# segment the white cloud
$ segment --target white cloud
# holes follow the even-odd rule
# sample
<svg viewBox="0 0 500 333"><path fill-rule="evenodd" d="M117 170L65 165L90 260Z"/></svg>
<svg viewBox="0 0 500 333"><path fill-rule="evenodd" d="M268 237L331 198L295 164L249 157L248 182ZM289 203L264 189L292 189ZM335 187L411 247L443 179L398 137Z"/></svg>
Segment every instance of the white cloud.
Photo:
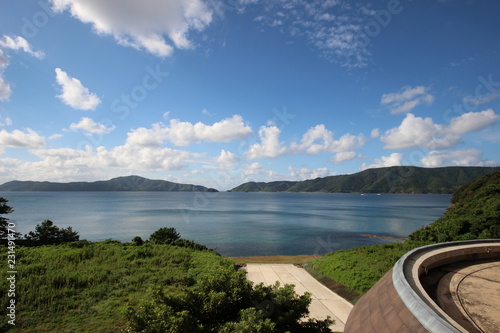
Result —
<svg viewBox="0 0 500 333"><path fill-rule="evenodd" d="M214 159L217 164L219 164L219 168L222 169L229 169L234 167L239 163L240 159L240 158L233 153L230 152L225 150L221 150L221 152L219 156Z"/></svg>
<svg viewBox="0 0 500 333"><path fill-rule="evenodd" d="M154 123L151 129L146 128L142 127L133 130L127 134L127 144L146 147L161 147L164 143L166 136L166 130L162 123Z"/></svg>
<svg viewBox="0 0 500 333"><path fill-rule="evenodd" d="M283 146L279 139L281 132L279 128L275 126L262 126L259 131L260 143L253 144L245 154L246 157L250 159L269 158L275 158L283 155L287 153L287 148Z"/></svg>
<svg viewBox="0 0 500 333"><path fill-rule="evenodd" d="M3 74L4 73L0 73L0 101L4 101L9 99L9 98L12 93L12 91L10 87L10 84L4 81Z"/></svg>
<svg viewBox="0 0 500 333"><path fill-rule="evenodd" d="M480 112L475 112L465 113L458 117L451 120L450 124L447 130L451 133L458 134L462 134L474 131L491 125L500 119L500 116L495 114L495 113L492 109L488 109Z"/></svg>
<svg viewBox="0 0 500 333"><path fill-rule="evenodd" d="M9 126L11 126L13 123L12 119L10 117L6 117L4 118L0 116L0 127Z"/></svg>
<svg viewBox="0 0 500 333"><path fill-rule="evenodd" d="M357 152L351 151L347 151L345 152L341 152L337 153L330 159L331 163L336 164L341 164L348 161L352 160L358 157L360 157L361 156L355 153Z"/></svg>
<svg viewBox="0 0 500 333"><path fill-rule="evenodd" d="M204 108L202 111L202 114L206 115L210 117L212 117L216 115L216 113L212 113L208 111L208 110Z"/></svg>
<svg viewBox="0 0 500 333"><path fill-rule="evenodd" d="M380 158L375 159L373 164L368 165L365 163L363 163L360 169L363 170L371 168L391 167L392 166L402 166L403 156L401 153L393 153L389 156L383 156Z"/></svg>
<svg viewBox="0 0 500 333"><path fill-rule="evenodd" d="M48 137L49 140L55 140L63 137L63 135L59 133L55 133Z"/></svg>
<svg viewBox="0 0 500 333"><path fill-rule="evenodd" d="M41 51L33 51L30 44L29 44L27 40L20 36L18 36L14 38L4 35L2 39L0 39L0 47L7 49L17 50L21 50L39 59L40 59L44 58L45 54Z"/></svg>
<svg viewBox="0 0 500 333"><path fill-rule="evenodd" d="M41 160L34 162L26 162L22 165L27 169L42 171L47 174L47 178L54 178L54 175L61 174L67 174L70 169L76 172L89 174L96 171L102 171L122 173L129 170L133 170L137 172L158 171L170 171L179 170L186 167L185 161L198 155L189 152L165 148L160 149L156 148L129 146L131 145L121 145L109 150L102 146L95 148L87 146L83 150L66 148L50 149L34 149L30 151Z"/></svg>
<svg viewBox="0 0 500 333"><path fill-rule="evenodd" d="M31 129L26 129L26 131L23 131L16 129L11 132L9 132L4 129L0 130L0 148L10 147L19 148L38 148L44 146L45 142L45 139L37 133Z"/></svg>
<svg viewBox="0 0 500 333"><path fill-rule="evenodd" d="M87 117L82 117L80 121L78 123L74 123L70 124L70 129L71 131L75 131L82 130L90 133L103 134L107 134L114 130L115 126L114 125L108 126L104 124L98 123L91 119Z"/></svg>
<svg viewBox="0 0 500 333"><path fill-rule="evenodd" d="M193 124L189 122L182 122L176 119L171 120L169 127L160 122L153 125L151 129L143 128L135 129L128 133L127 143L142 146L153 146L160 147L166 139L178 146L185 146L194 143L198 143L202 141L215 142L228 142L232 140L245 140L252 131L251 127L245 125L243 118L237 114L232 117L224 119L211 125L207 125L200 122Z"/></svg>
<svg viewBox="0 0 500 333"><path fill-rule="evenodd" d="M233 117L225 119L212 125L207 125L199 122L194 125L188 122L181 122L177 120L171 120L169 129L168 130L167 138L176 145L183 146L203 141L216 142L228 142L232 140L245 140L252 131L251 127L246 125L245 124L242 117L238 115L234 115Z"/></svg>
<svg viewBox="0 0 500 333"><path fill-rule="evenodd" d="M9 62L7 58L3 55L3 52L1 48L0 51L0 69L1 69L7 66Z"/></svg>
<svg viewBox="0 0 500 333"><path fill-rule="evenodd" d="M425 118L417 117L409 112L399 127L387 130L380 138L386 144L384 148L389 149L403 149L418 146L428 149L443 149L455 146L461 139L460 135L470 132L482 129L495 123L500 118L493 110L489 109L481 112L472 112L464 114L451 120L450 124L447 126L435 124L431 118Z"/></svg>
<svg viewBox="0 0 500 333"><path fill-rule="evenodd" d="M367 142L362 133L356 136L348 133L339 138L339 140L335 140L333 132L329 131L323 124L310 128L302 137L300 143L293 142L290 147L291 151L297 152L304 151L308 154L314 155L326 152L342 152L355 150L360 148Z"/></svg>
<svg viewBox="0 0 500 333"><path fill-rule="evenodd" d="M378 138L380 135L380 130L377 128L376 128L372 130L370 134L370 138Z"/></svg>
<svg viewBox="0 0 500 333"><path fill-rule="evenodd" d="M70 77L67 73L58 68L55 69L56 75L56 79L57 83L61 86L61 94L56 96L63 101L63 103L72 107L73 108L83 110L94 110L101 102L99 98L93 93L89 92L89 89L83 86L81 82L78 79Z"/></svg>
<svg viewBox="0 0 500 333"><path fill-rule="evenodd" d="M441 136L445 135L443 126L435 124L431 118L425 118L417 117L410 113L408 113L399 127L388 130L379 138L386 143L384 148L389 149L403 149L417 146L421 146L425 148L434 149L445 148L456 144L459 140L459 136L451 136L449 135L444 138Z"/></svg>
<svg viewBox="0 0 500 333"><path fill-rule="evenodd" d="M499 97L500 97L500 90L495 90L490 93L483 96L467 96L463 98L463 103L466 104L479 105L484 104L490 102Z"/></svg>
<svg viewBox="0 0 500 333"><path fill-rule="evenodd" d="M0 47L4 49L21 50L39 59L44 58L44 53L41 51L33 51L30 45L24 38L19 36L14 38L4 35L0 41ZM9 83L4 80L3 72L8 65L9 61L0 48L0 101L8 100L12 93L12 91Z"/></svg>
<svg viewBox="0 0 500 333"><path fill-rule="evenodd" d="M491 166L498 165L499 161L489 161L483 159L483 153L477 149L469 148L471 149L466 149L450 151L432 151L422 158L421 161L422 165L426 167L438 167L454 165L457 166Z"/></svg>
<svg viewBox="0 0 500 333"><path fill-rule="evenodd" d="M213 14L212 10L203 0L149 0L137 1L109 0L105 1L97 0L51 0L55 12L61 12L68 10L72 16L85 23L90 23L97 34L111 35L121 44L139 49L143 49L152 54L161 57L171 56L174 46L181 49L194 47L188 36L191 31L202 31L211 23Z"/></svg>
<svg viewBox="0 0 500 333"><path fill-rule="evenodd" d="M293 38L302 37L306 38L309 42L321 52L322 57L340 65L351 68L367 66L371 54L369 50L370 39L365 32L366 24L371 21L375 22L371 14L360 11L358 4L347 4L340 1L328 1L318 0L314 1L296 0L294 1L266 1L263 6L265 10L255 20L266 26L277 28L281 31L289 33Z"/></svg>
<svg viewBox="0 0 500 333"><path fill-rule="evenodd" d="M262 174L264 171L264 169L262 165L258 162L254 162L250 164L243 165L243 170L242 175L246 177L247 176L252 176Z"/></svg>
<svg viewBox="0 0 500 333"><path fill-rule="evenodd" d="M388 106L392 114L405 113L409 112L420 104L424 103L428 105L432 104L434 101L434 96L428 93L428 88L423 86L411 87L407 86L402 88L399 92L395 93L384 94L381 99L381 104Z"/></svg>
<svg viewBox="0 0 500 333"><path fill-rule="evenodd" d="M325 177L330 176L334 174L329 171L328 168L319 168L315 169L301 168L297 168L290 166L288 168L289 172L290 173L283 178L283 179L292 180L300 180L315 179L321 177Z"/></svg>

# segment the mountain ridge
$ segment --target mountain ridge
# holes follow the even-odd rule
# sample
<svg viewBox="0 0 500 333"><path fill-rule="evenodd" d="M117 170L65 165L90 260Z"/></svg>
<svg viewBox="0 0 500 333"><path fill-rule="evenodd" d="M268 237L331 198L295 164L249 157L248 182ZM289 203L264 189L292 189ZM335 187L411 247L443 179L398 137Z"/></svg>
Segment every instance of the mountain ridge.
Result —
<svg viewBox="0 0 500 333"><path fill-rule="evenodd" d="M450 194L462 186L480 177L498 171L500 167L470 167L458 166L435 168L426 168L410 166L389 167L369 169L353 174L331 176L301 181L248 182L240 185L230 190L232 192L315 192L338 193L423 193Z"/></svg>
<svg viewBox="0 0 500 333"><path fill-rule="evenodd" d="M90 182L71 182L65 183L42 181L20 181L14 180L0 185L0 191L153 191L184 192L188 191L205 192L216 192L217 190L198 185L176 183L163 180L154 180L134 175L113 178L109 180L105 180Z"/></svg>

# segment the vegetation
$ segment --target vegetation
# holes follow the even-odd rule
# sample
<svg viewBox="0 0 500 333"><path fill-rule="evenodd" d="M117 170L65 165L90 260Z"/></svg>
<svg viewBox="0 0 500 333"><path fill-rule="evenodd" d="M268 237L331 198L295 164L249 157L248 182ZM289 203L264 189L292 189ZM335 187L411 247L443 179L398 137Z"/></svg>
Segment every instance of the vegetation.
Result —
<svg viewBox="0 0 500 333"><path fill-rule="evenodd" d="M380 244L369 246L358 247L347 250L340 250L326 255L311 262L312 268L331 279L345 286L350 290L362 295L365 293L392 268L399 258L409 251L417 247L429 244L424 242L405 242L403 243L398 243Z"/></svg>
<svg viewBox="0 0 500 333"><path fill-rule="evenodd" d="M33 246L48 245L52 245L65 243L69 242L78 241L79 237L78 232L72 230L72 226L64 229L55 226L51 220L46 220L41 224L36 226L35 231L31 231L25 236L25 240L24 244Z"/></svg>
<svg viewBox="0 0 500 333"><path fill-rule="evenodd" d="M452 207L440 218L428 226L416 231L409 236L410 240L438 242L443 242L463 240L496 238L500 238L500 172L496 172L490 175L487 175L463 187L452 196Z"/></svg>
<svg viewBox="0 0 500 333"><path fill-rule="evenodd" d="M490 238L500 238L500 170L492 174L484 176L460 188L452 197L452 204L444 215L429 226L416 231L409 236L409 240L403 243L397 243L359 247L348 250L342 250L331 253L311 262L311 266L319 272L354 291L363 294L369 289L388 271L392 268L397 260L408 251L421 246L438 242Z"/></svg>
<svg viewBox="0 0 500 333"><path fill-rule="evenodd" d="M0 191L190 191L213 192L217 192L217 190L207 188L203 186L186 184L182 184L161 180L152 180L137 176L127 176L125 177L118 177L107 181L85 182L56 183L52 182L17 181L13 181L0 185Z"/></svg>
<svg viewBox="0 0 500 333"><path fill-rule="evenodd" d="M15 232L14 232L13 228L9 228L9 219L3 216L0 216L0 241L4 241L4 242L9 238L14 238L19 236L19 233ZM0 198L0 215L4 215L12 213L13 211L12 206L11 208L8 204L7 206L8 200L4 198Z"/></svg>
<svg viewBox="0 0 500 333"><path fill-rule="evenodd" d="M230 191L237 192L316 192L341 193L452 193L462 186L484 175L492 173L500 168L486 167L457 167L435 168L423 168L407 166L370 169L350 175L332 176L302 181L277 181L268 183L258 182L251 182L243 184Z"/></svg>
<svg viewBox="0 0 500 333"><path fill-rule="evenodd" d="M112 240L94 243L85 240L79 241L78 233L69 228L62 229L54 225L52 221L46 220L27 235L24 242L32 246L19 246L15 248L16 264L19 268L15 277L15 290L16 318L14 326L5 321L0 324L0 332L184 332L330 332L331 320L302 320L307 314L311 298L309 294L298 296L291 285L279 286L252 285L246 278L246 272L234 268L234 263L202 245L181 238L175 228L162 228L153 233L146 242L136 236L130 244ZM10 291L0 295L0 315L6 317L13 295ZM2 290L12 289L11 281L3 278L0 282ZM0 259L6 262L8 252L5 248ZM12 211L6 208L4 212Z"/></svg>

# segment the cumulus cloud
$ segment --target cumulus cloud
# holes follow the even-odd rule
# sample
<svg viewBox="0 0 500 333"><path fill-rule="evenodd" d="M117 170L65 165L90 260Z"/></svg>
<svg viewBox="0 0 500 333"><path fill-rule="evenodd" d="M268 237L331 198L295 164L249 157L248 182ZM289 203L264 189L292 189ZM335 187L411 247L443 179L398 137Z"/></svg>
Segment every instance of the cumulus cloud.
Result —
<svg viewBox="0 0 500 333"><path fill-rule="evenodd" d="M480 112L475 112L465 113L458 117L451 120L450 124L447 129L450 133L457 134L463 134L484 128L494 123L500 119L500 116L496 114L492 109L488 109Z"/></svg>
<svg viewBox="0 0 500 333"><path fill-rule="evenodd" d="M135 129L128 133L127 143L143 146L153 146L160 147L166 139L178 146L186 146L193 143L198 143L203 141L214 142L228 142L234 140L245 140L252 131L251 127L245 124L243 118L237 114L233 116L222 120L211 125L207 125L200 122L193 124L189 122L182 122L177 119L170 120L169 127L162 123L153 124L152 128L148 129L143 127Z"/></svg>
<svg viewBox="0 0 500 333"><path fill-rule="evenodd" d="M57 83L61 86L61 94L56 96L56 97L60 98L63 103L75 109L86 110L94 110L99 105L101 101L95 94L90 92L88 88L84 87L78 79L70 77L67 73L61 70L59 67L55 69Z"/></svg>
<svg viewBox="0 0 500 333"><path fill-rule="evenodd" d="M400 126L388 130L379 138L386 143L384 148L389 149L403 149L418 146L428 149L443 149L455 146L460 140L462 135L466 133L482 129L495 123L500 118L493 110L489 109L481 112L475 112L465 113L458 117L452 119L448 126L435 124L431 118L425 118L417 117L410 113L407 114Z"/></svg>
<svg viewBox="0 0 500 333"><path fill-rule="evenodd" d="M80 121L78 123L74 123L70 124L70 130L73 131L77 131L82 130L90 133L103 134L107 134L111 132L115 129L115 125L107 126L104 124L98 123L91 119L87 117L82 117Z"/></svg>
<svg viewBox="0 0 500 333"><path fill-rule="evenodd" d="M182 146L202 141L217 142L228 142L232 140L245 140L252 131L251 127L245 124L242 117L238 115L234 115L233 117L225 119L219 122L209 125L199 122L194 125L188 122L181 122L178 120L171 120L169 128L167 138L176 145Z"/></svg>
<svg viewBox="0 0 500 333"><path fill-rule="evenodd" d="M360 158L361 156L362 155L358 155L356 152L352 151L348 151L344 152L340 152L335 154L330 160L331 163L336 164L341 164L348 161L352 160L356 158Z"/></svg>
<svg viewBox="0 0 500 333"><path fill-rule="evenodd" d="M90 23L96 33L104 35L112 35L119 44L145 50L154 55L161 57L166 57L172 54L174 47L185 49L193 47L193 43L189 39L189 32L194 31L202 31L212 22L213 10L203 0L152 0L134 1L112 0L103 1L99 0L51 0L54 11L59 12L69 11L72 16L85 23Z"/></svg>
<svg viewBox="0 0 500 333"><path fill-rule="evenodd" d="M283 155L287 153L287 149L279 139L281 132L279 128L275 126L262 126L259 131L259 135L260 143L257 143L250 146L248 151L245 154L246 157L250 159L269 158L275 158Z"/></svg>
<svg viewBox="0 0 500 333"><path fill-rule="evenodd" d="M483 159L483 153L477 149L469 148L471 149L466 149L450 151L432 151L422 158L421 161L422 165L426 167L438 167L454 165L457 166L491 166L498 165L499 161L491 161Z"/></svg>
<svg viewBox="0 0 500 333"><path fill-rule="evenodd" d="M392 114L405 113L409 112L413 109L419 105L423 103L429 105L434 102L434 96L428 92L429 89L423 86L418 86L413 88L408 86L402 88L399 92L395 93L384 94L381 99L381 104L387 106L390 110Z"/></svg>
<svg viewBox="0 0 500 333"><path fill-rule="evenodd" d="M304 151L308 154L313 155L326 152L343 152L355 150L360 148L367 142L362 133L356 136L348 133L344 135L337 140L334 139L334 133L330 131L322 124L320 124L307 130L302 137L300 143L293 142L290 147L292 151L297 152Z"/></svg>
<svg viewBox="0 0 500 333"><path fill-rule="evenodd" d="M360 169L363 170L371 168L391 167L392 166L402 166L403 156L401 153L393 153L389 156L383 156L374 160L374 163L369 165L365 163L363 163Z"/></svg>
<svg viewBox="0 0 500 333"><path fill-rule="evenodd" d="M131 145L122 145L109 149L102 146L95 148L88 146L83 149L60 148L54 149L33 149L31 152L36 156L40 158L40 161L30 163L26 166L32 167L47 168L52 167L55 173L58 170L62 172L72 169L85 171L109 169L147 171L164 170L169 171L178 170L186 167L185 161L197 155L189 152L165 148L160 149L156 148L129 146Z"/></svg>
<svg viewBox="0 0 500 333"><path fill-rule="evenodd" d="M23 131L16 129L10 132L4 129L0 130L0 148L2 149L6 147L23 148L39 148L45 145L45 139L36 132L29 128Z"/></svg>
<svg viewBox="0 0 500 333"><path fill-rule="evenodd" d="M240 159L240 158L233 153L230 152L225 150L221 150L221 152L219 156L214 159L214 161L218 164L220 169L229 169L234 167L239 163Z"/></svg>

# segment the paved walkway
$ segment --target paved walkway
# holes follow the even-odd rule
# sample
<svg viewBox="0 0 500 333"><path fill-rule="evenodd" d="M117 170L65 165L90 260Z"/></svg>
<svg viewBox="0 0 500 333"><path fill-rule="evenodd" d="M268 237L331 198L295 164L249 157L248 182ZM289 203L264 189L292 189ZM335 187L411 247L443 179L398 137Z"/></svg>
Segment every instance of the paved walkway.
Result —
<svg viewBox="0 0 500 333"><path fill-rule="evenodd" d="M324 319L328 316L335 320L335 324L330 327L333 332L343 332L345 323L351 310L353 305L323 285L311 276L305 269L297 267L291 264L247 264L246 268L247 272L247 278L256 283L263 283L266 285L273 285L277 280L282 285L287 284L291 284L295 285L295 291L300 295L308 292L312 294L312 301L309 308L311 318Z"/></svg>

